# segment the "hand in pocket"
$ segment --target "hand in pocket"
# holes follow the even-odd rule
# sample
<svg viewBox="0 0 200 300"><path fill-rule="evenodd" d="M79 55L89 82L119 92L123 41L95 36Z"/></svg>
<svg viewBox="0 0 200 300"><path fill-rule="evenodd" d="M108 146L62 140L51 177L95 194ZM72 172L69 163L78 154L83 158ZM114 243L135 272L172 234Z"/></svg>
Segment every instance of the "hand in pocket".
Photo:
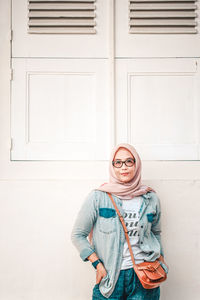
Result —
<svg viewBox="0 0 200 300"><path fill-rule="evenodd" d="M97 266L96 279L96 284L99 284L101 282L102 278L106 276L107 274L107 273L106 269L105 269L103 264L101 263L100 262Z"/></svg>

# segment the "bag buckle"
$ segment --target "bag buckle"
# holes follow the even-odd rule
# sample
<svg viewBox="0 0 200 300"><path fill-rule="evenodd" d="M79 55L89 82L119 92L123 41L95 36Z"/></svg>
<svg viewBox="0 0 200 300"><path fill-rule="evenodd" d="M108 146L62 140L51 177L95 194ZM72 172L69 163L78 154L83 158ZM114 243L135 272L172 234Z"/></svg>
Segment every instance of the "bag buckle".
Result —
<svg viewBox="0 0 200 300"><path fill-rule="evenodd" d="M156 268L154 266L150 265L148 265L147 268L148 271L155 272L156 270Z"/></svg>

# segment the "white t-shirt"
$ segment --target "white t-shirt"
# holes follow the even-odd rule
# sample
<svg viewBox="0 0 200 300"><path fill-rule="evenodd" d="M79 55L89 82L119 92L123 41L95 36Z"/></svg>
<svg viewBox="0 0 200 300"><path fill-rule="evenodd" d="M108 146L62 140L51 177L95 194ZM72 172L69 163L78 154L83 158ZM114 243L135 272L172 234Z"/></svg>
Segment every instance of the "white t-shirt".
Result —
<svg viewBox="0 0 200 300"><path fill-rule="evenodd" d="M136 265L138 263L144 262L145 253L140 249L139 244L139 239L140 229L138 226L139 216L140 218L139 211L143 200L142 196L137 196L132 199L128 200L122 200L122 205L124 212L125 212L123 217L124 217L125 224L127 228L131 246L133 251L135 261ZM121 270L131 268L133 265L131 258L130 252L128 246L127 241L125 241L124 246L122 262L121 266Z"/></svg>

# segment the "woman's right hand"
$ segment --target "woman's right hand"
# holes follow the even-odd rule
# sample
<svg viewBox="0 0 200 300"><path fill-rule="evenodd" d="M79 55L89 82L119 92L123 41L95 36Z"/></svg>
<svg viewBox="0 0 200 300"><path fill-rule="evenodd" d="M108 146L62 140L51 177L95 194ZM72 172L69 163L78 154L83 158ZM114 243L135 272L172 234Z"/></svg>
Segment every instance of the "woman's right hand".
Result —
<svg viewBox="0 0 200 300"><path fill-rule="evenodd" d="M106 269L105 269L103 264L101 263L100 262L97 266L96 279L96 284L99 284L101 282L102 278L106 276L107 274Z"/></svg>

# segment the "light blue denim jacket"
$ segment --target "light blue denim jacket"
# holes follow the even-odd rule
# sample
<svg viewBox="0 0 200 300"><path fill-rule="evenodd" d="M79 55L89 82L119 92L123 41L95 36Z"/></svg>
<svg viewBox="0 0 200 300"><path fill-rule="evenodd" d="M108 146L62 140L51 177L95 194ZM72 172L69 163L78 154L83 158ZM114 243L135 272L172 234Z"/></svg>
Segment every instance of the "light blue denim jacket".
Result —
<svg viewBox="0 0 200 300"><path fill-rule="evenodd" d="M79 212L72 230L71 236L72 242L78 250L83 261L88 261L87 257L95 252L102 261L107 272L107 274L101 281L99 285L100 291L104 297L108 298L112 293L119 275L122 260L123 248L125 240L125 236L123 228L112 203L107 193L99 190L92 190L86 198ZM158 258L160 254L164 256L160 235L161 231L161 225L160 218L161 214L160 205L160 201L156 194L152 191L142 195L143 200L139 222L140 231L139 242L140 247L147 255L146 261L153 261ZM120 212L123 217L124 213L122 206L122 200L113 194L112 195ZM93 226L93 235L92 246L89 242L87 238L92 228Z"/></svg>

